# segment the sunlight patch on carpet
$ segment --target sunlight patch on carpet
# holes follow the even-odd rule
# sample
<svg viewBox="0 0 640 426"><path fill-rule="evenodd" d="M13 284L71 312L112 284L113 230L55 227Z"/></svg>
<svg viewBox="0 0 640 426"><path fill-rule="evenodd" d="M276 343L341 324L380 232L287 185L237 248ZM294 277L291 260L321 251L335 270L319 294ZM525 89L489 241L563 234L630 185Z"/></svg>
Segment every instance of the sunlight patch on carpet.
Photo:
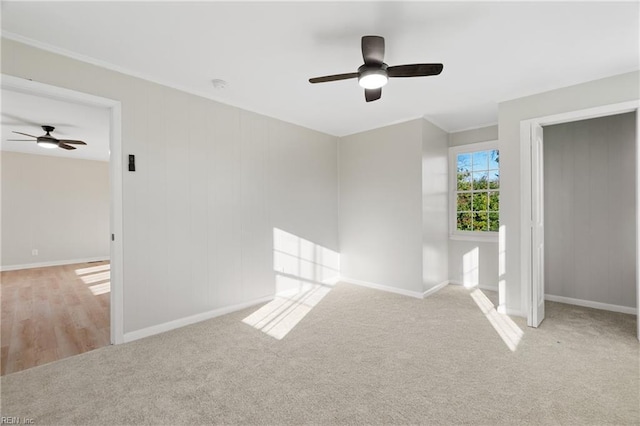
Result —
<svg viewBox="0 0 640 426"><path fill-rule="evenodd" d="M501 338L511 351L515 351L524 333L507 315L498 313L493 304L481 290L476 288L470 294L472 298Z"/></svg>
<svg viewBox="0 0 640 426"><path fill-rule="evenodd" d="M330 292L331 288L323 285L312 285L311 288L299 292L289 296L276 296L274 300L268 303L249 316L243 319L243 323L247 324L279 340L285 337L326 295Z"/></svg>

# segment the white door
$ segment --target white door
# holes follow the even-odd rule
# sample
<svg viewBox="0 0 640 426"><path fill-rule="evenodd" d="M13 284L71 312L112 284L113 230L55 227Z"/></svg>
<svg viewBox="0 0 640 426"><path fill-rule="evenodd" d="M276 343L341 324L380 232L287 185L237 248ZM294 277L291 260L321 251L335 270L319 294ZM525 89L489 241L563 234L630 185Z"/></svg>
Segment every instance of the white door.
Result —
<svg viewBox="0 0 640 426"><path fill-rule="evenodd" d="M538 327L543 320L545 314L544 295L544 198L543 135L543 130L541 126L536 123L531 125L531 175L532 189L531 234L532 247L531 253L532 257L531 261L532 273L531 279L532 285L531 304L531 326Z"/></svg>

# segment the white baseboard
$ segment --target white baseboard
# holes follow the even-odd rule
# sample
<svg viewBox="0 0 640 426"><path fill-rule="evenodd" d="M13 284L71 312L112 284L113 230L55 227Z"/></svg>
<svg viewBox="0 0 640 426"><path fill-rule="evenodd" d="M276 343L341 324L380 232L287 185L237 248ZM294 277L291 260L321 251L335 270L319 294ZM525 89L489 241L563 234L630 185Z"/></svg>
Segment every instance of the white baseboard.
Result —
<svg viewBox="0 0 640 426"><path fill-rule="evenodd" d="M431 288L427 290L423 293L423 298L425 298L433 294L434 294L449 284L449 280L446 280L442 282Z"/></svg>
<svg viewBox="0 0 640 426"><path fill-rule="evenodd" d="M9 271L27 269L56 266L75 264L91 262L104 261L110 260L109 256L103 256L101 257L96 257L66 260L43 262L27 264L16 265L12 265L0 266L0 271Z"/></svg>
<svg viewBox="0 0 640 426"><path fill-rule="evenodd" d="M341 277L340 281L351 284L357 285L374 289L393 293L421 299L423 298L423 293L415 291L407 290L380 284L357 280L346 277Z"/></svg>
<svg viewBox="0 0 640 426"><path fill-rule="evenodd" d="M491 286L480 284L481 285L477 285L469 287L467 288L479 288L485 290L498 292L498 287L496 286ZM465 286L464 283L460 282L461 281L450 280L449 283L454 285Z"/></svg>
<svg viewBox="0 0 640 426"><path fill-rule="evenodd" d="M586 307L623 313L637 315L638 311L637 308L629 307L598 302L553 295L545 294L545 300L562 303Z"/></svg>
<svg viewBox="0 0 640 426"><path fill-rule="evenodd" d="M127 333L124 334L124 342L126 343L146 337L161 333L216 317L220 316L273 300L275 296L268 296L262 298L256 299L246 302L205 312L153 326Z"/></svg>

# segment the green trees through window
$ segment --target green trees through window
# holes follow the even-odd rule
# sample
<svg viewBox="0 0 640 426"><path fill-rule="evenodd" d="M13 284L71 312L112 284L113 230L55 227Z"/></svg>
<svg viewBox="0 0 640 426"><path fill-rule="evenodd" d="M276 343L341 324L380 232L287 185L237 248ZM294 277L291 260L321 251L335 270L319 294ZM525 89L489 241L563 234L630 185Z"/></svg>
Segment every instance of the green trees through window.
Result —
<svg viewBox="0 0 640 426"><path fill-rule="evenodd" d="M460 231L490 231L497 232L499 227L499 191L500 185L499 162L499 150L486 150L469 153L458 154L456 159L457 169L456 210L456 229Z"/></svg>

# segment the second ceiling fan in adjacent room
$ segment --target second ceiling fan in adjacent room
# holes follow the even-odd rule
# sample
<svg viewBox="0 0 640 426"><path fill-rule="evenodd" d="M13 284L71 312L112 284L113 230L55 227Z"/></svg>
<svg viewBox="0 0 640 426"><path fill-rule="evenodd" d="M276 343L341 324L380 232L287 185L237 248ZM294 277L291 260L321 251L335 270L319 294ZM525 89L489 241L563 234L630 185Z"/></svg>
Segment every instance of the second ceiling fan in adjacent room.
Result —
<svg viewBox="0 0 640 426"><path fill-rule="evenodd" d="M7 141L24 141L31 142L35 141L40 146L46 148L61 148L67 150L73 150L77 148L71 145L87 145L84 141L65 139L58 139L49 134L54 131L55 127L46 125L41 125L42 129L47 133L41 136L35 136L21 132L13 131L14 133L34 138L34 140L24 139L10 139Z"/></svg>

